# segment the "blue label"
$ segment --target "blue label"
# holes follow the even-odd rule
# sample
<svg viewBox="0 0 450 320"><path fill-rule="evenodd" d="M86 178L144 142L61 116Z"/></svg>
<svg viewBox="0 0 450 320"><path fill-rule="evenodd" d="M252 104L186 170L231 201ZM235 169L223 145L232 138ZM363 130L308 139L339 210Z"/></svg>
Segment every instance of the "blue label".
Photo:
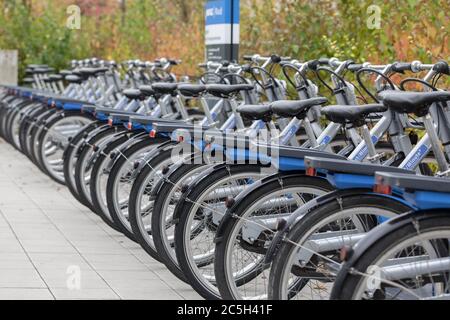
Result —
<svg viewBox="0 0 450 320"><path fill-rule="evenodd" d="M358 153L355 158L355 160L360 161L364 160L365 156L366 158L367 152L367 146L364 146Z"/></svg>
<svg viewBox="0 0 450 320"><path fill-rule="evenodd" d="M239 24L239 0L214 0L212 1L208 1L205 6L206 25L221 24Z"/></svg>
<svg viewBox="0 0 450 320"><path fill-rule="evenodd" d="M109 118L103 113L99 112L96 113L96 118L100 121L108 121Z"/></svg>
<svg viewBox="0 0 450 320"><path fill-rule="evenodd" d="M366 144L358 153L355 158L354 160L359 161L363 161L367 155L368 153L368 149ZM371 139L374 144L376 144L378 141L378 137L376 136L372 136Z"/></svg>
<svg viewBox="0 0 450 320"><path fill-rule="evenodd" d="M222 129L227 130L234 129L236 126L236 120L234 116L231 118L229 118L229 119L224 125L222 128Z"/></svg>
<svg viewBox="0 0 450 320"><path fill-rule="evenodd" d="M282 140L279 142L283 145L287 144L290 139L296 134L299 128L299 125L293 125L288 131L285 136L282 136L280 140Z"/></svg>
<svg viewBox="0 0 450 320"><path fill-rule="evenodd" d="M325 136L321 142L320 145L326 145L331 141L331 137L329 136Z"/></svg>
<svg viewBox="0 0 450 320"><path fill-rule="evenodd" d="M357 174L337 173L327 173L327 179L332 185L338 189L366 188L370 189L373 188L374 182L374 176L369 176Z"/></svg>
<svg viewBox="0 0 450 320"><path fill-rule="evenodd" d="M422 145L406 164L404 167L406 169L412 170L416 168L416 167L419 163L423 157L423 156L427 154L429 150L428 146L424 145Z"/></svg>
<svg viewBox="0 0 450 320"><path fill-rule="evenodd" d="M251 126L251 128L256 130L260 130L264 128L265 128L265 124L262 120L258 120L254 122L253 122Z"/></svg>
<svg viewBox="0 0 450 320"><path fill-rule="evenodd" d="M64 109L67 110L81 110L82 104L72 103L65 103L63 106Z"/></svg>

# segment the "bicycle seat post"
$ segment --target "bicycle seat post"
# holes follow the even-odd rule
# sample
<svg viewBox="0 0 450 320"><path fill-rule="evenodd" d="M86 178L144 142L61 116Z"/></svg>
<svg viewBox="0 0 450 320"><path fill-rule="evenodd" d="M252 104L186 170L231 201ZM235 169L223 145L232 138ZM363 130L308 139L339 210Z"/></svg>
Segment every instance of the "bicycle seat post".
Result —
<svg viewBox="0 0 450 320"><path fill-rule="evenodd" d="M373 163L380 164L380 159L383 155L382 153L378 154L376 150L375 146L372 140L370 132L366 124L362 126L362 130L363 140L364 140L367 147L368 152L368 156L367 159L371 162Z"/></svg>
<svg viewBox="0 0 450 320"><path fill-rule="evenodd" d="M184 106L183 100L180 94L177 94L174 101L177 111L180 112L182 118L185 119L189 119L189 116Z"/></svg>
<svg viewBox="0 0 450 320"><path fill-rule="evenodd" d="M314 130L310 121L308 117L305 117L303 120L303 125L310 144L311 148L315 148L319 145L318 144Z"/></svg>
<svg viewBox="0 0 450 320"><path fill-rule="evenodd" d="M425 129L429 136L431 144L432 149L438 165L439 171L436 175L445 176L450 174L449 166L446 160L445 155L441 148L440 140L437 133L436 128L430 114L428 113L422 118L424 125Z"/></svg>
<svg viewBox="0 0 450 320"><path fill-rule="evenodd" d="M236 118L236 127L238 130L246 128L245 127L243 120L241 116L237 111L238 105L234 97L230 97L229 102L233 113L235 114Z"/></svg>

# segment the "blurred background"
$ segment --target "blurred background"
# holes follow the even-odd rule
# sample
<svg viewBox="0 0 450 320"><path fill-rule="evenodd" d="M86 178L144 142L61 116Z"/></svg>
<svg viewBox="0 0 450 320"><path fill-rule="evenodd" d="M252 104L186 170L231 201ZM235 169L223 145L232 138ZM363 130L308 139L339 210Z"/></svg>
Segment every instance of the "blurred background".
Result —
<svg viewBox="0 0 450 320"><path fill-rule="evenodd" d="M20 74L27 63L43 63L63 69L71 59L83 58L92 56L119 61L132 58L147 59L163 56L180 59L184 62L177 69L177 73L196 74L197 63L204 59L204 1L200 0L0 0L0 49L19 49ZM450 30L450 0L387 0L383 1L309 0L241 0L240 33L240 55L254 53L288 55L301 60L325 56L374 62L421 60L425 63L442 59L450 60L449 34ZM67 6L77 4L81 9L81 27L78 31L66 28ZM374 4L381 8L380 28L371 29L366 27L367 7Z"/></svg>

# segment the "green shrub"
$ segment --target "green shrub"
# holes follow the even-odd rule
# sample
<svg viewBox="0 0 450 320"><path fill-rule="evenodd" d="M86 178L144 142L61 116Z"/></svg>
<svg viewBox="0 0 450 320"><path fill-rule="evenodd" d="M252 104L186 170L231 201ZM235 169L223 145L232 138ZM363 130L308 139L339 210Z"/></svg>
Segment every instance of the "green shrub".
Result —
<svg viewBox="0 0 450 320"><path fill-rule="evenodd" d="M450 60L449 29L450 2L446 0L410 0L406 1L376 0L351 1L347 0L241 0L241 54L259 53L288 55L303 61L323 56L377 63L399 60L407 61L418 60L427 63L441 59ZM21 72L27 63L47 63L58 68L65 68L69 60L91 56L119 60L133 58L149 59L165 56L182 59L184 63L177 69L178 73L198 74L197 65L204 57L203 37L204 33L203 0L126 0L126 11L122 11L117 1L101 0L94 1L44 0L37 1L13 0L0 0L0 48L18 49L20 54ZM67 17L66 7L74 2L79 3L83 10L81 30L70 30L65 27ZM371 13L367 11L370 5L377 5L381 10L380 29L371 29L366 25ZM109 9L102 13L103 8Z"/></svg>

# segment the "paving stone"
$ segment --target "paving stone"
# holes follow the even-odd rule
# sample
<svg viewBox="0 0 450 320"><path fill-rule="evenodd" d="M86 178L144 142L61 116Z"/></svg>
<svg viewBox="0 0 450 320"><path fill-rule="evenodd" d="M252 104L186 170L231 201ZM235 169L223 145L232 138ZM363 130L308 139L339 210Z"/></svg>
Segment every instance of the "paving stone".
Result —
<svg viewBox="0 0 450 320"><path fill-rule="evenodd" d="M55 289L50 289L51 293L55 296L56 299L67 300L117 300L121 298L113 290L109 289L98 289L86 288L78 289L57 288Z"/></svg>
<svg viewBox="0 0 450 320"><path fill-rule="evenodd" d="M0 221L0 299L178 299L198 299L199 297L189 286L176 278L163 265L152 258L138 245L105 224L99 217L77 202L66 188L56 183L46 176L25 157L0 139Z"/></svg>
<svg viewBox="0 0 450 320"><path fill-rule="evenodd" d="M0 288L0 300L54 300L54 298L50 291L47 289L23 288Z"/></svg>
<svg viewBox="0 0 450 320"><path fill-rule="evenodd" d="M0 288L47 288L44 282L41 278L37 271L33 269L2 269L0 273Z"/></svg>

